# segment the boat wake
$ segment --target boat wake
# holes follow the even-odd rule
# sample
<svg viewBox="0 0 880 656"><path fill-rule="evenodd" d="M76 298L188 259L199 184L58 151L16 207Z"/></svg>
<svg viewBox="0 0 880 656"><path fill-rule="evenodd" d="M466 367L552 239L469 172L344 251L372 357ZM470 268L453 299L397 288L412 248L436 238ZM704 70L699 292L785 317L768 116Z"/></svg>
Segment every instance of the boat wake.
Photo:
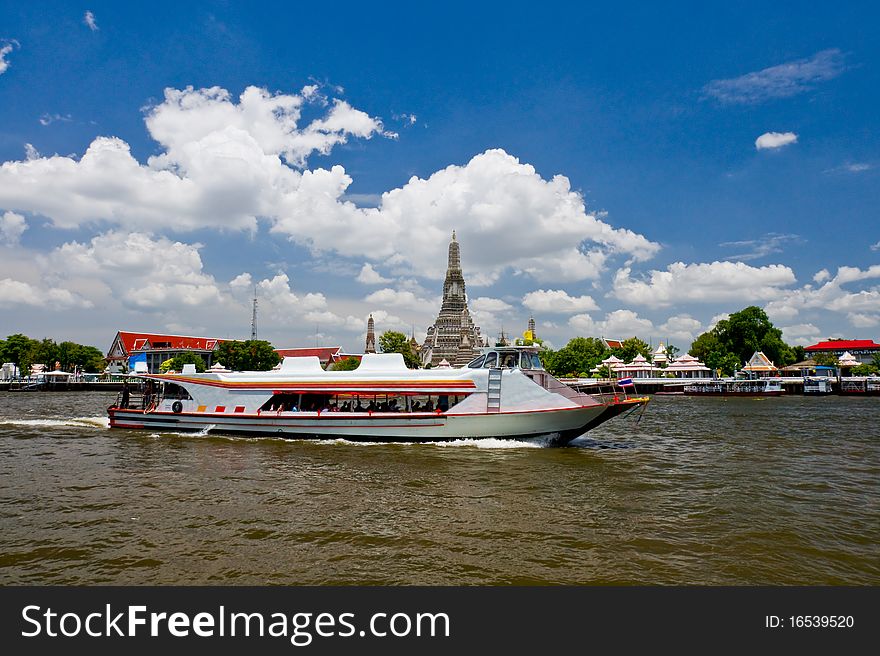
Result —
<svg viewBox="0 0 880 656"><path fill-rule="evenodd" d="M432 446L446 448L465 447L483 449L511 449L534 448L545 448L552 445L551 441L542 437L525 440L490 438L465 438L447 441L409 442L377 441L355 441L343 439L309 440L301 440L323 445L336 445L340 444L363 447L382 446L396 446L419 447Z"/></svg>
<svg viewBox="0 0 880 656"><path fill-rule="evenodd" d="M94 417L52 418L36 419L23 419L0 417L0 424L19 426L42 427L69 427L102 429L109 428L109 418L105 416L96 416Z"/></svg>

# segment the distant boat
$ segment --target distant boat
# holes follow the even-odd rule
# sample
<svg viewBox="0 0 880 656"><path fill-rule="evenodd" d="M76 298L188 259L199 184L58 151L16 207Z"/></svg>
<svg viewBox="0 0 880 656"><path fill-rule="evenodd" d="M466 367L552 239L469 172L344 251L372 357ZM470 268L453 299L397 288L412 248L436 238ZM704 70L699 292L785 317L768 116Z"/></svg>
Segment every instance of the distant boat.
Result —
<svg viewBox="0 0 880 656"><path fill-rule="evenodd" d="M278 370L259 372L209 372L197 374L189 364L181 374L138 374L145 387L144 394L123 393L108 410L111 428L182 431L296 438L429 442L470 438L519 438L545 437L556 443L566 443L613 417L646 405L648 398L631 396L618 386L610 395L581 393L571 389L544 370L536 349L529 347L501 347L488 350L463 368L407 369L400 353L366 354L357 369L350 371L324 371L316 357L286 357Z"/></svg>
<svg viewBox="0 0 880 656"><path fill-rule="evenodd" d="M869 396L880 396L880 377L871 376L869 377L857 377L841 378L840 383L840 395Z"/></svg>
<svg viewBox="0 0 880 656"><path fill-rule="evenodd" d="M683 391L685 395L700 396L778 396L785 394L779 379L761 379L735 380L712 380L695 382L689 385L684 386Z"/></svg>
<svg viewBox="0 0 880 656"><path fill-rule="evenodd" d="M833 393L832 385L830 380L826 378L813 378L805 377L803 383L803 395L825 395Z"/></svg>

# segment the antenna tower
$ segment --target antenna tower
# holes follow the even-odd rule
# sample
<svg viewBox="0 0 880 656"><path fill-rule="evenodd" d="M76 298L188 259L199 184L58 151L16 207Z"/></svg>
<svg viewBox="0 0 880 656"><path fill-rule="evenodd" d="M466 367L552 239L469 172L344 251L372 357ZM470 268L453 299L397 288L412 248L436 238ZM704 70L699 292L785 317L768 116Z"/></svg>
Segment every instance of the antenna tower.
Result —
<svg viewBox="0 0 880 656"><path fill-rule="evenodd" d="M257 289L255 284L254 289L254 293L252 314L251 333L251 339L256 341L257 337L257 309L258 305L257 294Z"/></svg>

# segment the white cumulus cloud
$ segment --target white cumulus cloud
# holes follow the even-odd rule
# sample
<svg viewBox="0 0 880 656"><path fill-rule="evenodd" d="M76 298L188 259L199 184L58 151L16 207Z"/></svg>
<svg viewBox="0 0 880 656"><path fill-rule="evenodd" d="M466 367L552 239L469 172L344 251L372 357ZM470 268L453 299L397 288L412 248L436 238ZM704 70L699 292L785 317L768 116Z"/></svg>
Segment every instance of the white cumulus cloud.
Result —
<svg viewBox="0 0 880 656"><path fill-rule="evenodd" d="M564 290L548 290L540 289L528 293L523 297L522 304L536 313L551 314L567 314L588 312L600 309L590 295L571 296Z"/></svg>
<svg viewBox="0 0 880 656"><path fill-rule="evenodd" d="M390 288L384 288L370 294L364 299L367 303L384 307L393 307L406 308L414 310L422 310L429 307L434 307L434 301L419 297L411 291L407 290L397 290Z"/></svg>
<svg viewBox="0 0 880 656"><path fill-rule="evenodd" d="M111 231L95 236L89 243L67 242L41 259L47 277L57 275L59 281L75 281L80 278L97 280L111 290L113 299L128 308L149 311L173 311L179 308L196 307L221 301L220 291L213 277L203 271L203 265L199 251L201 245L178 242L144 233L129 233Z"/></svg>
<svg viewBox="0 0 880 656"><path fill-rule="evenodd" d="M776 264L759 267L753 267L742 262L717 261L710 263L686 264L682 262L671 263L665 271L651 270L645 278L633 278L629 267L619 269L614 278L612 295L625 302L655 308L671 306L675 303L699 303L725 301L750 302L771 300L782 296L784 287L795 282L794 272L787 266Z"/></svg>
<svg viewBox="0 0 880 656"><path fill-rule="evenodd" d="M847 317L851 325L857 328L872 328L880 325L880 314L875 313L871 314L867 313L849 313Z"/></svg>
<svg viewBox="0 0 880 656"><path fill-rule="evenodd" d="M669 317L664 323L659 326L659 332L662 338L667 339L669 343L684 345L685 350L698 335L703 332L701 322L686 314Z"/></svg>
<svg viewBox="0 0 880 656"><path fill-rule="evenodd" d="M92 307L92 303L67 289L52 287L41 288L26 282L8 278L0 279L0 307L12 307L18 305L34 306L52 310L64 310L76 307L88 308Z"/></svg>
<svg viewBox="0 0 880 656"><path fill-rule="evenodd" d="M138 163L125 140L111 137L96 137L81 158L60 156L42 157L34 151L24 161L7 161L0 166L0 209L47 216L54 227L111 226L134 232L200 229L257 230L257 217L267 222L270 230L312 250L386 264L393 274L442 278L446 267L444 253L436 246L447 242L454 228L458 230L465 272L472 284L492 284L506 271L530 275L537 280L571 281L598 278L611 256L644 262L661 248L642 235L608 224L602 214L587 212L582 197L561 174L545 180L533 167L498 149L480 153L463 165L452 165L425 178L413 177L402 187L383 193L378 207L359 207L345 197L352 180L343 167L306 169L306 159L314 152L325 154L348 139L384 134L382 122L338 99L327 105L324 115L300 127L304 102L316 103L317 93L285 94L249 86L236 100L225 89L166 89L163 101L146 112L146 127L162 149L145 164Z"/></svg>
<svg viewBox="0 0 880 656"><path fill-rule="evenodd" d="M376 271L370 263L365 263L362 268L356 279L359 282L363 284L385 284L391 282L391 279L386 278Z"/></svg>
<svg viewBox="0 0 880 656"><path fill-rule="evenodd" d="M766 132L759 136L754 143L757 150L776 149L797 142L798 136L792 132L779 133L781 132Z"/></svg>
<svg viewBox="0 0 880 656"><path fill-rule="evenodd" d="M22 235L27 228L27 223L25 219L22 215L9 211L7 211L0 216L0 245L13 246L18 244Z"/></svg>
<svg viewBox="0 0 880 656"><path fill-rule="evenodd" d="M580 314L572 316L568 321L568 325L580 336L605 337L616 339L625 339L635 336L641 336L646 337L652 335L655 331L653 323L648 319L640 317L637 313L631 310L622 309L608 313L604 320L596 321L588 314Z"/></svg>

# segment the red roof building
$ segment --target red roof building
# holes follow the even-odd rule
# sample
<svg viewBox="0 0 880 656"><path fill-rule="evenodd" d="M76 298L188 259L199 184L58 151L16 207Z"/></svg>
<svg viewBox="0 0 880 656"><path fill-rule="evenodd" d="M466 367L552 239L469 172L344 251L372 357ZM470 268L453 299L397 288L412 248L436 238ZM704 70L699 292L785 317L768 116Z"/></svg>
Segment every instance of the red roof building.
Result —
<svg viewBox="0 0 880 656"><path fill-rule="evenodd" d="M135 361L145 361L148 369L152 373L157 373L162 362L187 352L193 352L201 356L207 366L211 366L213 353L223 340L216 338L119 331L105 357L111 365L123 366L129 370L133 370Z"/></svg>
<svg viewBox="0 0 880 656"><path fill-rule="evenodd" d="M822 341L810 346L805 347L804 351L812 355L828 354L838 358L846 352L850 353L858 360L863 363L870 363L875 354L880 353L880 344L875 343L873 340L830 340Z"/></svg>
<svg viewBox="0 0 880 656"><path fill-rule="evenodd" d="M309 357L314 356L318 357L322 367L327 367L328 364L334 363L350 357L360 360L363 356L359 354L352 354L344 353L341 347L312 347L275 349L281 358L288 357Z"/></svg>

